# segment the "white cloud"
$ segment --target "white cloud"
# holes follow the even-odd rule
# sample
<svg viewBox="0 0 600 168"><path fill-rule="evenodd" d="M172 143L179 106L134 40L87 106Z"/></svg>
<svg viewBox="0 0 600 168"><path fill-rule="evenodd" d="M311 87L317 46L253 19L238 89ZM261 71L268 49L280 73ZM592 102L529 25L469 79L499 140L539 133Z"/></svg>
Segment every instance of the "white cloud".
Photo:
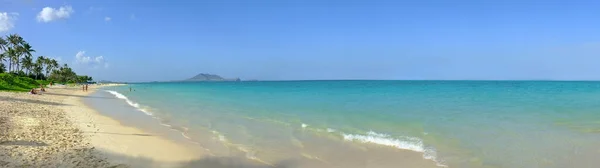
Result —
<svg viewBox="0 0 600 168"><path fill-rule="evenodd" d="M78 64L82 65L91 66L94 68L96 68L100 66L105 66L103 67L108 68L108 63L106 62L105 61L103 56L90 57L85 55L85 51L79 51L75 56L75 63Z"/></svg>
<svg viewBox="0 0 600 168"><path fill-rule="evenodd" d="M14 13L0 12L0 32L6 32L10 30L15 27L15 22L17 19L18 13Z"/></svg>
<svg viewBox="0 0 600 168"><path fill-rule="evenodd" d="M41 10L37 16L38 23L39 22L50 22L56 20L69 18L72 13L74 13L74 11L71 6L63 6L57 9L49 7L46 7Z"/></svg>
<svg viewBox="0 0 600 168"><path fill-rule="evenodd" d="M107 22L111 21L111 18L110 17L106 17L103 19Z"/></svg>

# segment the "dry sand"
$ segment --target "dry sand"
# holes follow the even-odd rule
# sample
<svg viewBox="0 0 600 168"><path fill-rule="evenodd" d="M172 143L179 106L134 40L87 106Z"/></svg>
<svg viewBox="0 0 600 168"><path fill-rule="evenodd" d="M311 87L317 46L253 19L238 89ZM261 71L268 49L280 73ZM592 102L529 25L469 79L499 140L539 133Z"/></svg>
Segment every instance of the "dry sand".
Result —
<svg viewBox="0 0 600 168"><path fill-rule="evenodd" d="M328 160L346 164L337 164L333 165L309 158L291 159L267 165L247 159L243 156L237 156L235 151L228 150L229 156L214 157L209 153L204 153L191 146L199 146L164 138L165 136L155 135L133 127L126 126L111 118L102 115L82 103L82 99L88 97L99 86L91 85L88 92L81 91L81 87L73 87L57 86L50 88L43 95L31 95L26 93L0 92L0 167L150 167L191 167L214 168L229 168L302 167L395 167L400 164L404 167L435 167L431 161L422 159L420 155L410 152L405 155L381 154L371 153L379 159L374 160L363 157L350 151L335 151L325 152L337 157ZM315 143L323 145L327 143ZM387 165L382 163L391 163Z"/></svg>
<svg viewBox="0 0 600 168"><path fill-rule="evenodd" d="M81 91L81 87L62 87L48 88L46 92L41 95L31 95L26 93L0 92L0 167L150 167L172 167L197 160L204 155L175 142L166 139L160 136L155 136L136 128L124 126L117 121L99 114L82 103L80 99L93 91L95 86L91 86L88 92Z"/></svg>
<svg viewBox="0 0 600 168"><path fill-rule="evenodd" d="M107 167L112 166L89 144L88 144L82 131L69 120L61 107L70 106L63 103L65 96L55 96L46 94L42 95L31 95L26 93L0 92L0 167ZM62 93L68 93L73 91L66 89L60 89ZM50 92L59 92L58 89L49 89Z"/></svg>

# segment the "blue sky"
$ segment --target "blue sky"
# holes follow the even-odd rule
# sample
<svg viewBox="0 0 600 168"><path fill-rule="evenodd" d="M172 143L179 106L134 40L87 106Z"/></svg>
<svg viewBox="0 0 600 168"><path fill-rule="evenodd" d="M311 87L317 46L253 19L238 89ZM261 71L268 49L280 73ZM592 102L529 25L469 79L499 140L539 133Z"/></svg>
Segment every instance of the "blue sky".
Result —
<svg viewBox="0 0 600 168"><path fill-rule="evenodd" d="M185 79L201 72L218 74L225 77L239 77L243 79L284 80L303 79L519 79L600 80L600 2L587 1L447 1L312 1L263 0L251 1L145 1L139 0L125 1L117 0L87 1L65 0L60 1L24 0L0 0L0 34L19 33L39 52L34 54L57 58L70 65L79 73L92 75L96 79L127 81L145 81Z"/></svg>

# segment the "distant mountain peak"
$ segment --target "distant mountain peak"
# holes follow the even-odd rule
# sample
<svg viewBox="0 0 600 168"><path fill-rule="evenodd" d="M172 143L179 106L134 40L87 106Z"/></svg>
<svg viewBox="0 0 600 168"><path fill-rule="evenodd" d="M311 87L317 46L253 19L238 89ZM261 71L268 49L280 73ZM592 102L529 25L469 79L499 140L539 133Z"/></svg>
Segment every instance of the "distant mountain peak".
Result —
<svg viewBox="0 0 600 168"><path fill-rule="evenodd" d="M184 81L240 81L240 79L239 78L233 79L226 79L220 76L215 74L201 73L193 77L186 80Z"/></svg>

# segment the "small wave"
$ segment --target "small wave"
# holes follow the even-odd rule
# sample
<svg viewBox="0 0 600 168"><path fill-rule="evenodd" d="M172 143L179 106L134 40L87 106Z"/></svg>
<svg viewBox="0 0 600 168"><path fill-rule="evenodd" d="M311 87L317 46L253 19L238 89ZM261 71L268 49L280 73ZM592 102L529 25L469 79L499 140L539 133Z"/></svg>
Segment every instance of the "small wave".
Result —
<svg viewBox="0 0 600 168"><path fill-rule="evenodd" d="M217 139L222 142L227 142L227 140L224 135L219 132L218 132L214 130L210 131L216 136L215 139Z"/></svg>
<svg viewBox="0 0 600 168"><path fill-rule="evenodd" d="M132 101L129 99L124 95L116 91L110 90L104 90L107 92L111 94L112 94L119 99L122 99L126 101L126 103L140 111L145 113L146 114L150 116L153 114L143 108L137 103Z"/></svg>
<svg viewBox="0 0 600 168"><path fill-rule="evenodd" d="M143 108L137 103L130 100L124 95L116 91L110 90L104 90L107 92L112 94L117 98L125 100L129 105L146 114L157 120L159 124L168 128L174 131L175 131L179 132L182 136L191 142L200 145L200 143L195 141L189 136L188 137L188 132L189 128L181 126L174 126L170 124L167 124L168 120L162 119L156 116L155 116L147 110ZM210 152L209 153L210 155L214 155L207 149L203 147L205 149Z"/></svg>
<svg viewBox="0 0 600 168"><path fill-rule="evenodd" d="M370 143L394 147L400 149L409 150L417 152L423 153L423 158L435 161L437 165L443 167L447 167L439 161L436 154L435 149L431 148L426 148L423 143L421 139L414 137L404 137L394 138L389 135L380 133L372 132L374 131L369 131L366 135L354 134L343 134L344 140L351 141L366 143Z"/></svg>
<svg viewBox="0 0 600 168"><path fill-rule="evenodd" d="M301 125L302 128L306 128L308 125L303 123Z"/></svg>
<svg viewBox="0 0 600 168"><path fill-rule="evenodd" d="M327 128L326 131L330 133L336 132L336 130L331 128Z"/></svg>

